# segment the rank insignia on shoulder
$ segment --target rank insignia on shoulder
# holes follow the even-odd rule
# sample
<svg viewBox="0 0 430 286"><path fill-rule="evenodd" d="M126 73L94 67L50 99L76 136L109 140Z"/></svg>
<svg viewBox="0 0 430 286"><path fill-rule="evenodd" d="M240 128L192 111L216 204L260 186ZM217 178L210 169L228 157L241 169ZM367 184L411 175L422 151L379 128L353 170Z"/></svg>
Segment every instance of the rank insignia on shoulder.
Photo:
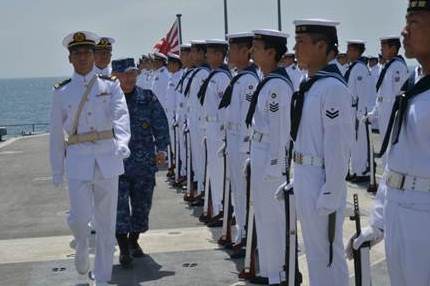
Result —
<svg viewBox="0 0 430 286"><path fill-rule="evenodd" d="M221 99L223 97L224 93L222 92L218 92L218 95Z"/></svg>
<svg viewBox="0 0 430 286"><path fill-rule="evenodd" d="M332 110L330 111L331 110L326 110L326 112L325 113L328 118L333 119L337 118L339 115L339 110L330 109Z"/></svg>
<svg viewBox="0 0 430 286"><path fill-rule="evenodd" d="M249 103L250 101L251 103L252 97L253 94L252 93L248 93L247 95L246 93L246 99Z"/></svg>
<svg viewBox="0 0 430 286"><path fill-rule="evenodd" d="M98 76L99 78L105 80L114 81L118 78L116 76L112 76L104 75L99 74Z"/></svg>
<svg viewBox="0 0 430 286"><path fill-rule="evenodd" d="M159 80L158 76L157 78L156 76L154 80L156 81Z"/></svg>
<svg viewBox="0 0 430 286"><path fill-rule="evenodd" d="M279 109L279 103L270 103L269 106L269 110L272 112L277 112Z"/></svg>
<svg viewBox="0 0 430 286"><path fill-rule="evenodd" d="M395 82L399 82L400 81L400 77L398 76L395 77Z"/></svg>
<svg viewBox="0 0 430 286"><path fill-rule="evenodd" d="M271 99L272 97L273 99L277 97L277 94L276 93L272 93L271 95Z"/></svg>
<svg viewBox="0 0 430 286"><path fill-rule="evenodd" d="M277 165L278 161L277 159L272 159L271 162L272 167L273 165Z"/></svg>
<svg viewBox="0 0 430 286"><path fill-rule="evenodd" d="M63 81L57 83L53 85L54 89L58 89L62 87L71 82L71 78L67 79Z"/></svg>
<svg viewBox="0 0 430 286"><path fill-rule="evenodd" d="M362 76L358 76L357 79L359 81L360 81L364 78Z"/></svg>
<svg viewBox="0 0 430 286"><path fill-rule="evenodd" d="M253 89L253 85L249 85L248 89L251 89L249 90Z"/></svg>

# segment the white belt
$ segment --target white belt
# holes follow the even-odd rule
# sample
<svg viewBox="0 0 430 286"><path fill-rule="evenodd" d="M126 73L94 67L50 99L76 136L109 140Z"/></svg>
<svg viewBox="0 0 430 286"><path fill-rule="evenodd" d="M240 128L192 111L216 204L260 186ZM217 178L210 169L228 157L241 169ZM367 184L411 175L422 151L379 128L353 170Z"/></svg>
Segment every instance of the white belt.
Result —
<svg viewBox="0 0 430 286"><path fill-rule="evenodd" d="M240 127L238 123L231 122L227 122L227 129L233 131L239 131L239 127Z"/></svg>
<svg viewBox="0 0 430 286"><path fill-rule="evenodd" d="M303 153L294 152L293 157L294 164L295 163L299 165L310 166L314 166L324 168L324 161L320 158L315 156L307 155L301 154Z"/></svg>
<svg viewBox="0 0 430 286"><path fill-rule="evenodd" d="M206 116L205 118L206 122L219 122L219 118L216 114L215 116Z"/></svg>
<svg viewBox="0 0 430 286"><path fill-rule="evenodd" d="M384 175L387 186L393 188L398 189L403 191L408 190L424 192L430 192L430 179L420 177L412 176L396 172L391 170L387 170Z"/></svg>
<svg viewBox="0 0 430 286"><path fill-rule="evenodd" d="M267 137L266 134L259 132L255 130L252 131L251 140L254 142L258 142L258 143L262 142L263 138L266 137Z"/></svg>

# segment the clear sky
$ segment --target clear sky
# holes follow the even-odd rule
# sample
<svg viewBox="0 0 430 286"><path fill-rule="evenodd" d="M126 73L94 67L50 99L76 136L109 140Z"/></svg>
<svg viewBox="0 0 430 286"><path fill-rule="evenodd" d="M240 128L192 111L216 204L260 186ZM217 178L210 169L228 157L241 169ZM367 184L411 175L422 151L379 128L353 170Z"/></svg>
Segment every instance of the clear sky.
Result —
<svg viewBox="0 0 430 286"><path fill-rule="evenodd" d="M165 34L174 20L177 13L183 13L183 41L195 39L224 38L223 0L75 0L71 1L61 0L0 0L0 78L62 76L70 74L71 68L67 59L67 50L63 48L61 43L64 35L77 30L88 30L103 35L113 36L117 41L114 47L113 58L131 56L137 58L142 54L150 51L154 43ZM340 21L339 36L343 49L347 39L362 39L368 42L368 54L378 54L378 38L383 35L399 34L403 26L407 0L282 0L282 29L293 36L289 41L289 49L293 46L294 39L292 20L300 18L326 18ZM277 0L228 0L229 32L239 32L262 28L277 28Z"/></svg>

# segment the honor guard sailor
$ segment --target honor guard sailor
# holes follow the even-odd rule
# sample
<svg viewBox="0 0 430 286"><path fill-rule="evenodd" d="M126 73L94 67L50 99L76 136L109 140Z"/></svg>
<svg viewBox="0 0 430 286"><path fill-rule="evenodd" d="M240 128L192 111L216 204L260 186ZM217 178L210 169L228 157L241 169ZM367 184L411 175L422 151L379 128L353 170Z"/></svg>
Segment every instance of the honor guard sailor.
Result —
<svg viewBox="0 0 430 286"><path fill-rule="evenodd" d="M186 144L185 135L185 131L187 115L186 104L186 98L184 94L184 89L188 82L190 76L193 70L192 60L190 55L191 49L191 44L184 44L180 46L180 59L183 65L183 69L181 77L175 89L177 93L176 107L175 122L177 126L178 133L177 138L179 145L179 157L180 161L179 168L177 165L177 172L179 172L178 184L181 184L186 181L186 157L188 152Z"/></svg>
<svg viewBox="0 0 430 286"><path fill-rule="evenodd" d="M379 134L382 141L387 129L390 115L396 96L399 95L402 87L408 78L408 68L406 63L402 56L398 54L401 47L400 38L396 36L381 37L381 53L386 63L383 67L379 76L376 86L377 96L375 105L368 115L369 116L363 118L364 121L367 117L371 122L375 122L379 128ZM383 159L383 163L385 166L385 159Z"/></svg>
<svg viewBox="0 0 430 286"><path fill-rule="evenodd" d="M295 167L293 176L298 218L301 224L305 250L309 272L309 285L324 285L343 286L348 285L348 269L343 251L344 249L342 237L343 232L344 210L346 206L346 187L345 176L347 172L350 146L350 139L352 134L351 107L351 98L343 77L333 65L328 65L331 51L338 47L337 28L338 22L326 20L298 20L294 22L296 29L296 43L295 50L299 64L307 67L309 75L306 81L301 84L299 92L294 95L292 107L291 137L294 142L293 162Z"/></svg>
<svg viewBox="0 0 430 286"><path fill-rule="evenodd" d="M111 278L112 267L115 239L115 226L118 189L118 176L124 172L123 160L130 155L128 144L130 137L129 115L125 98L118 81L113 77L96 75L94 71L94 52L95 46L99 39L95 34L88 32L76 32L65 37L63 44L69 51L69 60L75 69L72 78L55 86L52 107L50 125L50 159L54 185L58 186L62 184L64 175L67 177L70 206L70 212L67 220L77 244L76 247L75 264L77 271L81 274L86 274L89 270L89 222L93 212L97 231L96 246L96 254L94 268L95 285L106 285Z"/></svg>
<svg viewBox="0 0 430 286"><path fill-rule="evenodd" d="M353 246L356 250L363 242L370 241L372 246L385 238L385 248L390 285L395 286L420 285L430 285L430 242L429 238L430 204L430 177L429 173L430 151L429 147L430 137L430 100L430 67L429 63L430 51L430 1L426 0L421 1L411 0L407 9L406 24L402 33L405 56L410 59L414 58L422 65L423 77L411 88L402 95L396 97L385 136L388 145L391 136L391 149L383 148L382 152L387 150L387 162L384 174L378 190L370 222L370 227L363 230L361 235L354 241ZM347 249L351 252L351 246Z"/></svg>
<svg viewBox="0 0 430 286"><path fill-rule="evenodd" d="M226 131L226 137L227 146L225 151L227 155L227 164L230 176L232 195L234 202L234 211L236 219L236 236L234 240L235 245L234 249L239 252L245 242L243 240L246 236L245 226L246 222L246 207L247 203L246 180L242 173L242 168L246 160L249 156L250 138L250 131L245 123L246 116L252 96L259 82L256 65L250 62L250 56L253 37L253 33L238 33L226 35L229 42L228 59L229 65L237 69L237 73L230 82L224 94L219 106L220 109L224 109L224 124Z"/></svg>
<svg viewBox="0 0 430 286"><path fill-rule="evenodd" d="M224 62L228 48L228 41L214 39L205 41L207 50L206 55L208 64L210 65L211 71L207 78L204 81L198 93L198 99L202 107L203 138L205 138L207 145L207 169L211 192L213 221L208 222L208 225L215 224L220 224L223 195L225 175L222 156L224 151L218 156L218 151L225 139L224 122L224 111L218 109L222 97L231 79L231 75L228 66Z"/></svg>
<svg viewBox="0 0 430 286"><path fill-rule="evenodd" d="M166 67L167 61L167 56L159 52L153 53L153 58L152 65L153 71L151 89L156 96L158 100L165 110L166 100L166 92L170 75Z"/></svg>
<svg viewBox="0 0 430 286"><path fill-rule="evenodd" d="M210 69L206 62L206 42L204 41L197 40L191 42L191 57L193 62L194 68L185 87L184 92L187 102L187 128L190 132L192 168L194 175L193 181L197 184L197 193L201 195L204 190L205 152L204 145L202 144L203 132L202 126L203 128L202 108L198 96L198 92L204 81L207 77L209 75Z"/></svg>
<svg viewBox="0 0 430 286"><path fill-rule="evenodd" d="M275 200L274 195L277 188L284 180L283 174L285 158L285 149L289 141L290 117L290 105L294 87L285 69L278 66L281 56L286 52L287 34L274 30L255 30L252 51L252 57L264 75L253 94L246 118L246 125L252 129L250 158L251 174L251 190L255 212L255 219L257 235L257 245L259 252L260 275L268 278L270 285L277 285L285 280L285 274L283 270L285 253L285 218L284 205Z"/></svg>
<svg viewBox="0 0 430 286"><path fill-rule="evenodd" d="M368 151L369 147L369 135L365 123L360 119L366 115L369 110L369 98L375 91L370 73L367 64L367 59L362 56L366 48L365 46L365 42L360 40L350 40L347 44L347 54L350 65L348 70L345 75L349 90L352 95L353 119L353 128L354 132L352 138L351 159L351 172L348 180L355 183L364 182L368 182L370 178L369 173Z"/></svg>
<svg viewBox="0 0 430 286"><path fill-rule="evenodd" d="M130 116L131 138L129 144L131 155L124 163L125 167L125 173L119 179L118 209L117 213L116 236L120 250L119 263L125 267L129 266L133 257L140 257L144 255L138 241L140 234L146 232L149 228L149 214L151 209L153 192L155 185L155 174L157 170L157 164L163 164L169 137L167 120L161 105L152 91L142 89L136 86L137 76L137 69L132 58L126 58L112 61L113 74L118 77L126 99Z"/></svg>

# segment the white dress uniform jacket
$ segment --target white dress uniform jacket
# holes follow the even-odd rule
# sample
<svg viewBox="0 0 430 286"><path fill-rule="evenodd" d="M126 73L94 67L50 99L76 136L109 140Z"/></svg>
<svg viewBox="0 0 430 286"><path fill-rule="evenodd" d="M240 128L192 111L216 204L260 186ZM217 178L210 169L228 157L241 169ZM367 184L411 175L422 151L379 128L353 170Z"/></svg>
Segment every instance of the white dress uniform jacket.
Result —
<svg viewBox="0 0 430 286"><path fill-rule="evenodd" d="M154 71L153 72L151 89L157 97L157 98L165 110L166 110L166 94L168 83L170 76L170 74L167 69L168 68L164 67L164 66Z"/></svg>

